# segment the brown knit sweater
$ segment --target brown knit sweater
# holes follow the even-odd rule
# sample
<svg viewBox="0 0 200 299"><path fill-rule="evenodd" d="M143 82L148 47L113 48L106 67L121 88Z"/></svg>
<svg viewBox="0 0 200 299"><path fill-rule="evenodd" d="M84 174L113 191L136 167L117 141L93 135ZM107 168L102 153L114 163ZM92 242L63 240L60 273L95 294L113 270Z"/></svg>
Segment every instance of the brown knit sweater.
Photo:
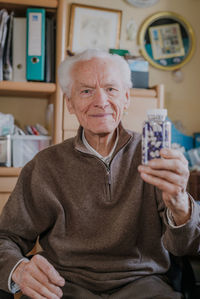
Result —
<svg viewBox="0 0 200 299"><path fill-rule="evenodd" d="M65 279L74 282L91 290L102 292L117 288L142 276L154 274L165 274L169 267L169 261L168 250L176 255L200 253L200 208L195 202L191 219L185 226L178 228L173 228L168 225L165 214L165 209L160 192L150 185L142 181L137 170L140 161L141 151L140 136L132 132L128 132L120 126L119 135L119 140L108 169L102 161L88 152L81 140L81 127L76 138L72 138L42 151L30 162L23 169L16 186L6 205L0 218L0 289L8 290L8 277L13 266L32 248L38 235L43 249L43 254L55 267Z"/></svg>

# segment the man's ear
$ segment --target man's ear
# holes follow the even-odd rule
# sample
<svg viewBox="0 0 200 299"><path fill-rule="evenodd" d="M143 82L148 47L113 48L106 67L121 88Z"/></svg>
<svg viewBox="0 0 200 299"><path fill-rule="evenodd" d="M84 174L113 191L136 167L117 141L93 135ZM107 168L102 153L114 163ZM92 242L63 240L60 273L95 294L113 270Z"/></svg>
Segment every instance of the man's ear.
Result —
<svg viewBox="0 0 200 299"><path fill-rule="evenodd" d="M65 99L67 107L68 110L70 114L74 114L74 108L72 102L72 100L65 95Z"/></svg>
<svg viewBox="0 0 200 299"><path fill-rule="evenodd" d="M124 108L127 109L128 109L130 102L130 89L127 89L125 95L125 103Z"/></svg>

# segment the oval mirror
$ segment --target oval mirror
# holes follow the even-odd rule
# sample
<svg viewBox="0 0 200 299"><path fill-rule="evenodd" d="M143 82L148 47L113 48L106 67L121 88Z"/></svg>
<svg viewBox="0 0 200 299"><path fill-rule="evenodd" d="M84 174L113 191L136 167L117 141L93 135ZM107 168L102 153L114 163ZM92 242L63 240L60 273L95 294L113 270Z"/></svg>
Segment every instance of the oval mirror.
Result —
<svg viewBox="0 0 200 299"><path fill-rule="evenodd" d="M149 17L142 25L139 31L139 42L141 53L150 64L157 68L165 70L173 70L178 69L190 60L194 52L195 45L195 41L194 32L190 24L181 16L175 13L171 12L159 12Z"/></svg>

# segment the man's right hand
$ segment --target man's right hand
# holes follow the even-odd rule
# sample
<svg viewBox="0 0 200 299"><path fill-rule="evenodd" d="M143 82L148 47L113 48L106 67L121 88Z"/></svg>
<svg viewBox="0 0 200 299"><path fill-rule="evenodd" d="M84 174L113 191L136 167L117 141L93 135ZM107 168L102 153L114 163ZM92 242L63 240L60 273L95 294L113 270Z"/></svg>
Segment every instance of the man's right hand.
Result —
<svg viewBox="0 0 200 299"><path fill-rule="evenodd" d="M62 291L60 287L64 286L65 281L50 263L43 256L39 255L35 255L30 261L23 261L17 266L12 275L12 279L21 289L22 293L33 299L60 299L63 295Z"/></svg>

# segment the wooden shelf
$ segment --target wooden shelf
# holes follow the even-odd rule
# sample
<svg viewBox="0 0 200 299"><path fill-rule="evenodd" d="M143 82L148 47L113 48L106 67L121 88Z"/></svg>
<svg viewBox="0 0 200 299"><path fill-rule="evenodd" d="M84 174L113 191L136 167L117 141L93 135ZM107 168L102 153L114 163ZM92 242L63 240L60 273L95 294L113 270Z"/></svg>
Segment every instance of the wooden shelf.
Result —
<svg viewBox="0 0 200 299"><path fill-rule="evenodd" d="M56 84L54 83L26 82L3 81L2 81L0 83L0 95L7 96L27 96L27 95L31 97L40 96L45 96L52 95L56 90Z"/></svg>
<svg viewBox="0 0 200 299"><path fill-rule="evenodd" d="M9 177L14 176L14 177L19 175L21 171L22 168L8 167L0 167L0 177Z"/></svg>
<svg viewBox="0 0 200 299"><path fill-rule="evenodd" d="M57 8L58 6L58 0L28 0L30 1L24 0L1 0L1 7L5 2L5 8L8 5L27 6L31 7L32 6L52 8Z"/></svg>
<svg viewBox="0 0 200 299"><path fill-rule="evenodd" d="M155 89L143 89L135 88L131 88L130 93L131 96L138 97L156 97L157 95L157 93Z"/></svg>

